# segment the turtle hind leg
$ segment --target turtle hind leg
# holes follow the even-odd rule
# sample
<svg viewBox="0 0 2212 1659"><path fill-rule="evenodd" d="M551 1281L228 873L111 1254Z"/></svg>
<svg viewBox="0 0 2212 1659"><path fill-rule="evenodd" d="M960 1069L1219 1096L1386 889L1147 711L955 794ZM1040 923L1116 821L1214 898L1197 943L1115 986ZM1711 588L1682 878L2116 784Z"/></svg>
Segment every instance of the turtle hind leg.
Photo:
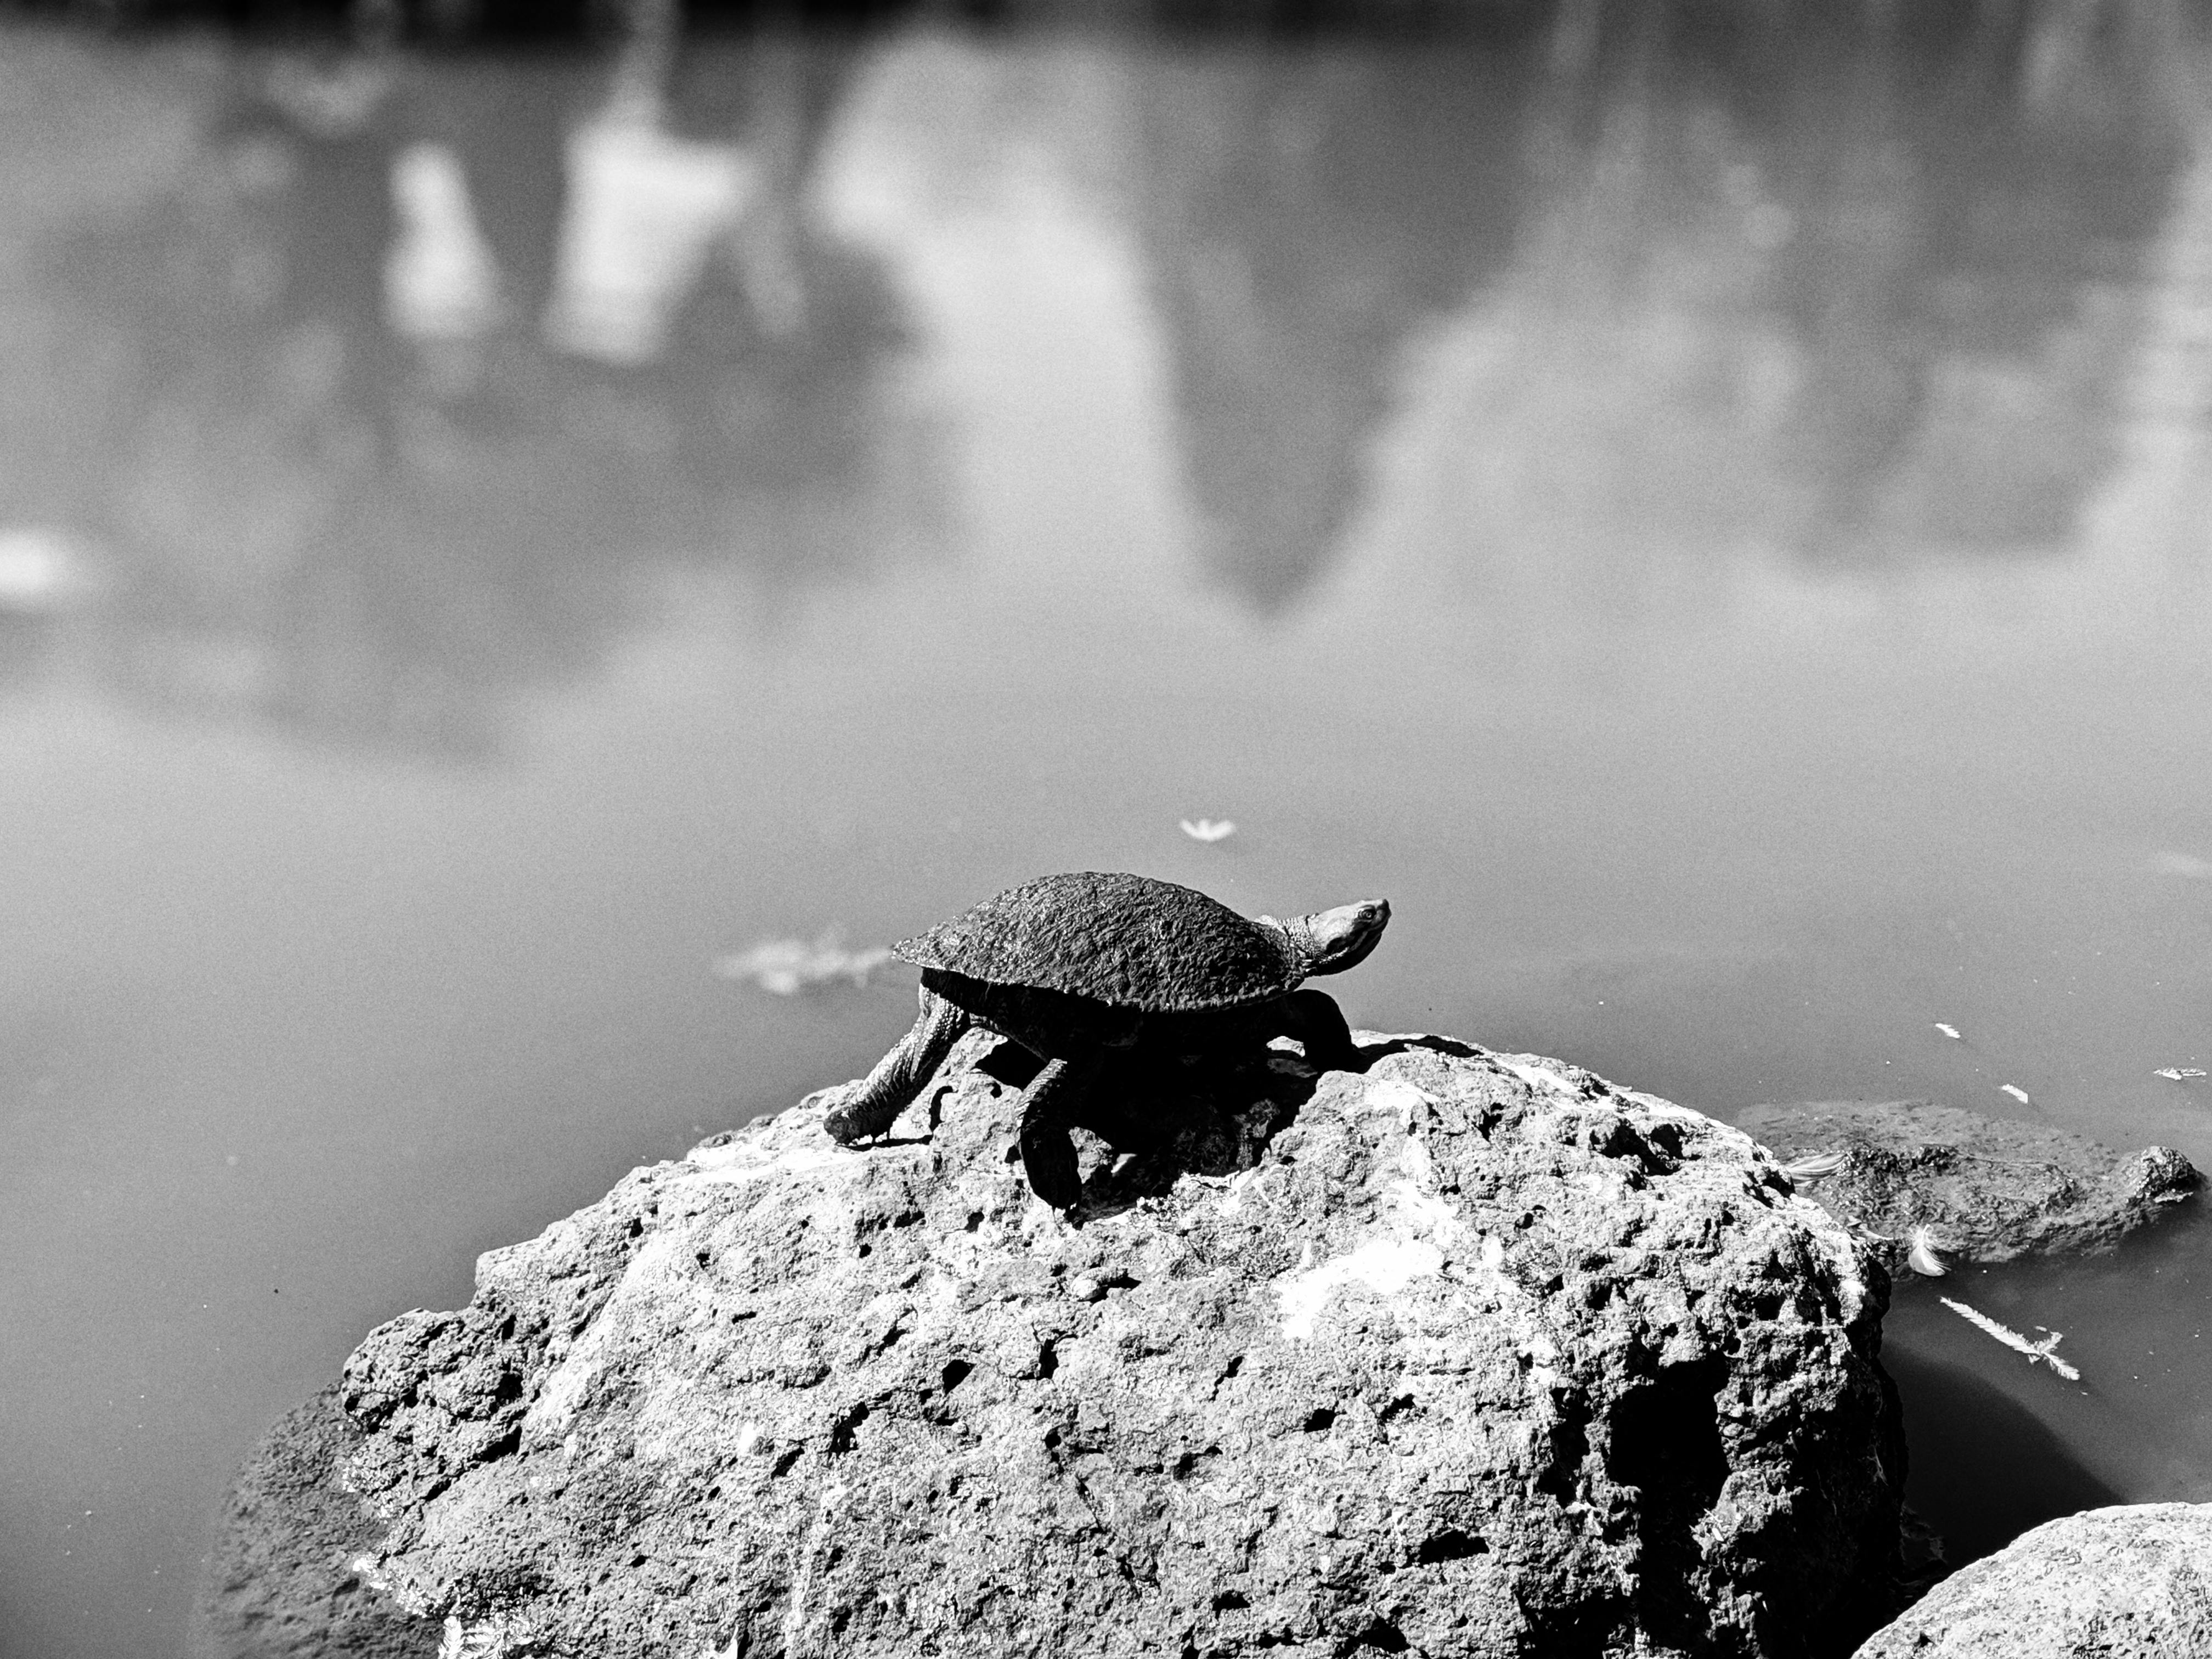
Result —
<svg viewBox="0 0 2212 1659"><path fill-rule="evenodd" d="M1282 1030L1302 1043L1308 1062L1318 1069L1363 1072L1366 1064L1352 1041L1348 1025L1334 999L1323 991L1308 988L1293 991L1282 1000Z"/></svg>
<svg viewBox="0 0 2212 1659"><path fill-rule="evenodd" d="M1082 1197L1080 1174L1069 1127L1097 1078L1103 1057L1096 1054L1077 1060L1055 1058L1048 1061L1024 1093L1018 1143L1027 1180L1033 1192L1050 1206L1064 1212L1076 1207Z"/></svg>
<svg viewBox="0 0 2212 1659"><path fill-rule="evenodd" d="M942 1062L972 1022L969 1014L925 986L920 990L920 1011L914 1025L858 1085L848 1085L845 1100L825 1115L823 1129L842 1145L884 1133Z"/></svg>

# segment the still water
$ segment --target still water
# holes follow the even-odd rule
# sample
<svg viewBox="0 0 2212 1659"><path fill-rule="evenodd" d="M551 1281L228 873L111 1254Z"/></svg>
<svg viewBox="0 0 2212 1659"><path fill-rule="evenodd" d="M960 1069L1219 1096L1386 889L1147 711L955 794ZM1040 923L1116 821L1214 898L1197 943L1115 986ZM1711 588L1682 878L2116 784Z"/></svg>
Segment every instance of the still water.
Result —
<svg viewBox="0 0 2212 1659"><path fill-rule="evenodd" d="M625 1170L865 1067L908 1019L912 982L893 972L782 996L733 970L763 943L878 945L1042 871L1131 867L1281 915L1377 894L1396 907L1387 946L1339 988L1355 1022L1551 1053L1718 1114L1769 1099L1921 1095L2212 1160L2212 1087L2153 1073L2212 1063L2212 53L2175 11L2024 8L2003 27L1930 6L1914 26L1728 24L1728 8L1534 10L1443 41L902 27L855 37L704 41L670 54L340 58L182 35L106 40L18 24L0 34L0 1652L7 1659L135 1659L178 1653L211 1512L239 1456L382 1318L466 1298L472 1259L593 1199ZM2007 1323L2063 1328L2081 1386L2028 1366L1909 1286L1889 1328L1919 1459L1915 1495L1965 1554L2082 1502L2212 1496L2203 1229L2185 1222L2111 1259L1950 1281Z"/></svg>

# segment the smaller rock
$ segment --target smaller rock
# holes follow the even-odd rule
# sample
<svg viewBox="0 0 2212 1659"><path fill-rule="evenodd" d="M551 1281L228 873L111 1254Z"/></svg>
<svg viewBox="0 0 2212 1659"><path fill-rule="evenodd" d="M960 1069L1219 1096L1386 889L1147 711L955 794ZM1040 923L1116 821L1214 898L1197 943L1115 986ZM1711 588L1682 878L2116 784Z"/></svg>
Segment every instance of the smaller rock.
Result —
<svg viewBox="0 0 2212 1659"><path fill-rule="evenodd" d="M1905 1271L1916 1237L1947 1258L1989 1264L2029 1255L2101 1251L2196 1191L2203 1178L2183 1153L2155 1146L2130 1157L2065 1130L1914 1100L1888 1102L1821 1102L1753 1107L1737 1115L1736 1123L1786 1162L1834 1152L1844 1155L1834 1173L1800 1182L1801 1190L1874 1247L1893 1274Z"/></svg>
<svg viewBox="0 0 2212 1659"><path fill-rule="evenodd" d="M2166 1504L2101 1507L2047 1522L1937 1584L1925 1597L1861 1646L1854 1659L2168 1659L2212 1654L2212 1504Z"/></svg>

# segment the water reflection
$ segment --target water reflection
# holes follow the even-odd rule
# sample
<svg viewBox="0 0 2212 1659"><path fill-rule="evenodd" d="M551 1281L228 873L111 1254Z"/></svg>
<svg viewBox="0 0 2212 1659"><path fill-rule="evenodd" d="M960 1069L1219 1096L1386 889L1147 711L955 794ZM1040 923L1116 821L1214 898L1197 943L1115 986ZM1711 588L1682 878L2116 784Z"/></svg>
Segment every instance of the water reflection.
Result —
<svg viewBox="0 0 2212 1659"><path fill-rule="evenodd" d="M1200 561L1217 579L1267 611L1300 597L1334 556L1360 489L1368 439L1387 410L1404 355L1425 324L1503 271L1516 247L1521 210L1534 181L1522 163L1537 42L1487 49L1303 47L1160 57L1140 79L1142 150L1133 193L1140 236L1170 347L1188 483L1203 529Z"/></svg>
<svg viewBox="0 0 2212 1659"><path fill-rule="evenodd" d="M2107 32L2051 35L2071 10L2032 7L2001 21L1965 7L1832 12L1787 21L1680 6L1604 15L1554 36L1554 75L1522 129L1531 200L1507 271L1473 294L1410 384L1383 445L1385 495L1370 541L1396 542L1417 526L1430 562L1495 602L1508 569L1525 580L1532 536L1557 564L1549 588L1626 605L1730 562L1778 555L1818 566L1921 566L1974 556L2047 556L2072 550L2090 494L2112 466L2143 324L2146 252L2171 215L2191 112L2170 9L2135 8Z"/></svg>
<svg viewBox="0 0 2212 1659"><path fill-rule="evenodd" d="M640 568L684 562L731 568L769 586L862 565L897 538L875 535L888 450L910 436L895 372L902 331L881 274L793 208L852 55L795 46L644 86L580 62L481 66L285 58L235 63L194 151L154 199L70 236L52 270L111 349L100 397L76 398L84 465L67 489L73 524L112 562L101 658L111 679L163 703L266 715L313 734L472 753L495 746L508 694L593 664L637 608Z"/></svg>
<svg viewBox="0 0 2212 1659"><path fill-rule="evenodd" d="M307 734L470 754L497 747L514 692L586 672L677 565L731 572L771 595L932 544L944 454L915 399L896 248L840 236L813 206L833 138L890 119L883 150L981 120L975 180L1003 219L1073 215L1133 264L1164 355L1164 403L1139 416L1176 436L1191 578L1272 615L1295 605L1346 560L1386 589L1442 586L1510 605L1516 583L1616 610L1746 556L1862 568L2063 551L2116 457L2145 325L2145 270L2189 154L2175 13L2141 5L2085 33L2068 8L2029 8L2000 25L1961 7L1826 15L1788 28L1706 8L1505 12L1484 38L1423 45L1159 46L1114 36L992 65L988 96L868 106L854 89L884 64L853 44L776 36L695 48L642 31L608 68L576 57L485 63L362 52L245 52L175 77L197 129L159 187L67 227L45 254L75 365L51 415L69 437L15 494L110 565L79 664L156 703L275 720ZM1105 137L1050 114L1073 63L1113 66ZM935 36L910 71L957 90L983 60ZM966 203L912 209L954 237Z"/></svg>

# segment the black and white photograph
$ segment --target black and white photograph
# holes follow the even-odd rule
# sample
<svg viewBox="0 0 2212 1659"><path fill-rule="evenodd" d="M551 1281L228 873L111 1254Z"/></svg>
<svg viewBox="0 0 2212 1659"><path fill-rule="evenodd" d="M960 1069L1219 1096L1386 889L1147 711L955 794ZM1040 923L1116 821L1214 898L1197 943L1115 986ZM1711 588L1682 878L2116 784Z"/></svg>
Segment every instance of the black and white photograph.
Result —
<svg viewBox="0 0 2212 1659"><path fill-rule="evenodd" d="M0 1659L2212 1659L2212 0L0 0Z"/></svg>

